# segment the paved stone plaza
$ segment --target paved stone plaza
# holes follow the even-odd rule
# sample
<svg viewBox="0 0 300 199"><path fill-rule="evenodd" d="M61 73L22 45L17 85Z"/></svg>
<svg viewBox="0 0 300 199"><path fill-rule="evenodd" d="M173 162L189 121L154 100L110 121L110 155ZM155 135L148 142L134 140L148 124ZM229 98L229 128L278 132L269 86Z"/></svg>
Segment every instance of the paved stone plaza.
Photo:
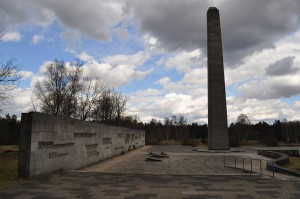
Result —
<svg viewBox="0 0 300 199"><path fill-rule="evenodd" d="M51 198L123 198L121 199L184 198L188 199L197 198L285 198L300 198L300 181L296 178L286 180L253 174L230 168L223 167L223 157L230 154L226 153L216 153L194 152L192 147L174 146L147 146L125 154L102 162L87 168L77 171L64 171L44 176L31 179L18 186L8 189L0 191L0 198L20 198L24 199ZM150 162L144 160L144 155L151 151L158 152L162 151L168 153L170 157L162 160L161 162ZM256 157L253 151L240 152L241 155Z"/></svg>

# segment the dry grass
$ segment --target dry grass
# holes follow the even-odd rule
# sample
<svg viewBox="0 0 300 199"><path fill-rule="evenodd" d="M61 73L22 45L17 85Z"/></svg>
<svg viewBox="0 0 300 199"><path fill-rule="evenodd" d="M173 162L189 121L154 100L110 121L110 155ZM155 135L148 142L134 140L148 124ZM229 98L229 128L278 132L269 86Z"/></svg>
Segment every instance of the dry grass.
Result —
<svg viewBox="0 0 300 199"><path fill-rule="evenodd" d="M240 145L245 146L265 146L265 144L264 144L258 140L248 140L246 144L241 143L243 144ZM300 143L290 143L280 142L279 141L278 146L300 146Z"/></svg>
<svg viewBox="0 0 300 199"><path fill-rule="evenodd" d="M189 139L182 142L181 141L170 139L172 140L164 140L160 141L160 145L188 145L196 147L207 147L207 144L203 144L201 141L201 139Z"/></svg>
<svg viewBox="0 0 300 199"><path fill-rule="evenodd" d="M203 144L201 140L202 139L186 139L188 140L184 140L181 144L183 145L187 145L195 147L207 147L207 144Z"/></svg>
<svg viewBox="0 0 300 199"><path fill-rule="evenodd" d="M160 145L181 145L181 142L176 140L170 139L172 140L164 140L160 141Z"/></svg>
<svg viewBox="0 0 300 199"><path fill-rule="evenodd" d="M2 189L13 185L19 182L19 181L17 178L18 160L18 153L16 152L3 152L1 153L0 154L0 189Z"/></svg>
<svg viewBox="0 0 300 199"><path fill-rule="evenodd" d="M17 178L18 160L18 156L19 146L17 145L1 145L0 148L0 189L6 188L16 184L21 181Z"/></svg>
<svg viewBox="0 0 300 199"><path fill-rule="evenodd" d="M18 152L19 150L19 146L17 145L1 145L0 148L0 153L9 152Z"/></svg>
<svg viewBox="0 0 300 199"><path fill-rule="evenodd" d="M289 143L283 142L279 142L279 146L300 146L300 143Z"/></svg>
<svg viewBox="0 0 300 199"><path fill-rule="evenodd" d="M300 157L289 157L289 163L288 163L282 166L292 169L299 170L300 170Z"/></svg>
<svg viewBox="0 0 300 199"><path fill-rule="evenodd" d="M258 140L248 140L246 144L243 144L242 142L242 146L266 146Z"/></svg>

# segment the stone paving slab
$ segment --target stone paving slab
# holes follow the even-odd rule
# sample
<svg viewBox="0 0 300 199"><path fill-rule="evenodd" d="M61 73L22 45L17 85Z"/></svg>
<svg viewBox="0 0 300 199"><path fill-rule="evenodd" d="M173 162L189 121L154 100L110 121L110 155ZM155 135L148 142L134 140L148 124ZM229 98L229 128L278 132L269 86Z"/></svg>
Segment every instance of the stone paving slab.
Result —
<svg viewBox="0 0 300 199"><path fill-rule="evenodd" d="M188 176L182 175L178 176L168 175L127 174L108 173L69 172L62 172L33 179L28 182L16 187L6 190L0 192L0 199L10 198L15 199L19 198L26 199L46 198L50 199L71 198L132 199L149 199L186 198L184 199L201 198L262 198L266 199L271 198L289 198L300 199L300 181L286 181L277 179L265 178L253 175L239 175L205 176Z"/></svg>
<svg viewBox="0 0 300 199"><path fill-rule="evenodd" d="M206 154L194 152L192 147L184 146L146 146L119 157L106 160L100 163L84 169L80 170L82 172L97 172L120 173L150 174L158 174L181 175L240 175L247 174L240 170L224 167L223 154ZM164 152L168 154L170 158L162 158L160 162L149 161L145 161L145 156L150 152Z"/></svg>
<svg viewBox="0 0 300 199"><path fill-rule="evenodd" d="M192 151L193 147L177 146L147 146L130 152L124 155L118 156L81 170L77 171L65 171L31 179L22 184L6 190L0 190L0 199L12 198L13 199L33 199L44 198L48 199L69 198L81 198L122 199L153 199L157 198L161 199L178 198L184 199L219 198L267 198L285 198L300 199L300 181L298 178L286 180L279 179L246 173L240 170L224 167L223 162L224 154L208 154ZM149 162L144 160L145 153L154 152L163 152L169 153L170 158L165 158L160 162ZM245 153L239 153L240 156L256 157L255 153L252 151Z"/></svg>
<svg viewBox="0 0 300 199"><path fill-rule="evenodd" d="M215 153L195 151L193 147L187 146L147 146L118 157L110 159L80 170L82 172L97 172L120 173L152 174L188 175L251 175L251 173L247 172L246 173L242 170L243 166L242 162L244 157L244 168L250 171L251 169L251 163L250 158L252 158L252 171L259 175L262 171L262 174L268 176L273 176L273 172L266 170L266 162L272 159L270 158L258 155L256 150L243 148L234 149L233 151L242 151L240 152L225 153L221 152L220 153L214 152ZM150 152L158 152L156 153L164 152L168 154L170 158L163 158L161 162L149 162L144 160L145 155ZM276 178L287 179L299 179L296 177L290 176L278 173L274 173ZM224 167L224 157L226 157L226 166L234 167L236 165L240 170L228 167ZM235 165L233 157L237 157Z"/></svg>

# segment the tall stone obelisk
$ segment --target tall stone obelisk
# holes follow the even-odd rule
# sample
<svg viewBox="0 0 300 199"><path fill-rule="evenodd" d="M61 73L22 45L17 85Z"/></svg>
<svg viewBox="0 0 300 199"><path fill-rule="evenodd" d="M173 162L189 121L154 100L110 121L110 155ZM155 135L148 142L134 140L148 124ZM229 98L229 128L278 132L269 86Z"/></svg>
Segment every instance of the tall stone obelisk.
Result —
<svg viewBox="0 0 300 199"><path fill-rule="evenodd" d="M207 14L207 38L208 68L208 140L209 138L208 147L209 150L225 150L229 149L228 129L227 118L226 98L225 87L224 74L223 57L222 46L221 31L219 11L216 7L209 7Z"/></svg>

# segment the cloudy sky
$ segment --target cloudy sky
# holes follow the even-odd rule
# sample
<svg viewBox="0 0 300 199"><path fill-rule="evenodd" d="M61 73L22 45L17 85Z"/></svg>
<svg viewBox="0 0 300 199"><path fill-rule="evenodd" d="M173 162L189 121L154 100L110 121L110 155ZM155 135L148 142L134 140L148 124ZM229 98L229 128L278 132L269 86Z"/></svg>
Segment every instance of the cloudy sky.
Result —
<svg viewBox="0 0 300 199"><path fill-rule="evenodd" d="M224 53L228 117L229 122L235 121L238 115L242 113L248 115L251 121L255 123L262 120L272 122L276 119L300 120L300 0L294 0L138 0L75 0L31 0L0 1L0 30L4 30L5 34L0 44L0 59L2 63L13 57L17 59L16 63L23 66L24 76L17 89L13 90L11 104L2 108L4 113L19 114L31 110L31 93L33 85L42 74L43 67L55 59L62 59L67 62L78 58L84 62L85 76L101 78L129 97L127 112L132 115L137 114L142 121L148 121L152 118L162 119L175 114L181 114L188 118L188 122L207 122L207 69L206 46L206 12L209 6L215 5L220 10Z"/></svg>

